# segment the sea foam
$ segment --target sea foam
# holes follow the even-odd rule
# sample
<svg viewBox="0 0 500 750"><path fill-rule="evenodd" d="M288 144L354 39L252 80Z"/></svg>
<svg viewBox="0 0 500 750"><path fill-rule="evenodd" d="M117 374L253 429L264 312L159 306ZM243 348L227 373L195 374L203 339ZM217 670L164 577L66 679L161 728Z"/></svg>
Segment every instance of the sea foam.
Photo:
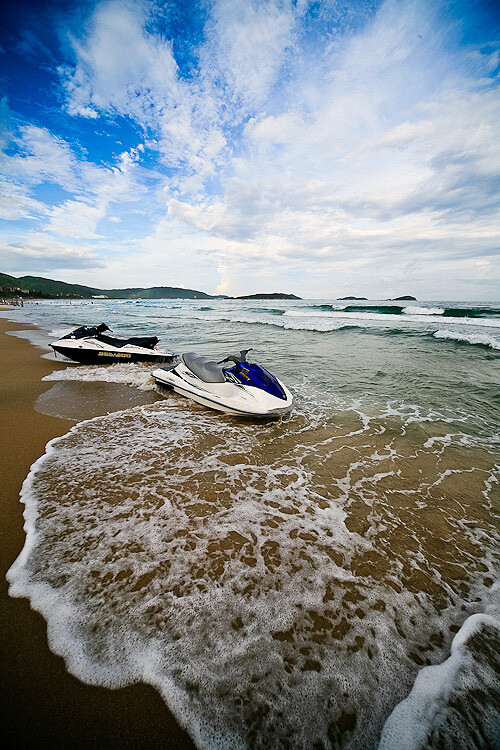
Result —
<svg viewBox="0 0 500 750"><path fill-rule="evenodd" d="M425 750L431 747L456 747L460 748L487 747L493 750L500 747L500 710L495 710L495 706L500 707L500 683L498 679L498 655L500 651L500 597L498 595L495 610L495 617L484 614L475 614L468 618L453 640L449 658L441 664L423 668L419 673L409 696L396 707L385 724L378 750ZM486 696L490 707L489 711L484 705ZM483 698L478 706L477 698L480 694ZM479 730L478 721L481 716Z"/></svg>
<svg viewBox="0 0 500 750"><path fill-rule="evenodd" d="M71 366L63 370L57 370L43 377L42 380L47 381L73 381L117 383L136 387L142 390L155 390L155 382L151 374L152 370L151 366L144 366L139 364L127 363L116 363L109 365L97 365Z"/></svg>
<svg viewBox="0 0 500 750"><path fill-rule="evenodd" d="M70 671L88 683L116 687L142 680L154 684L200 748L306 748L332 745L361 750L375 747L385 718L408 692L421 665L445 661L450 643L450 627L488 606L490 587L484 581L498 570L499 536L490 522L492 455L480 444L473 444L463 484L470 487L457 504L449 486L456 448L446 440L437 446L427 440L450 432L440 421L411 421L416 411L396 405L384 417L353 410L332 413L316 427L299 415L286 423L246 424L175 400L83 421L49 444L45 455L34 464L23 486L27 538L25 548L8 573L12 596L27 596L47 620L50 647L64 658ZM471 514L473 503L475 525L463 524L462 514Z"/></svg>

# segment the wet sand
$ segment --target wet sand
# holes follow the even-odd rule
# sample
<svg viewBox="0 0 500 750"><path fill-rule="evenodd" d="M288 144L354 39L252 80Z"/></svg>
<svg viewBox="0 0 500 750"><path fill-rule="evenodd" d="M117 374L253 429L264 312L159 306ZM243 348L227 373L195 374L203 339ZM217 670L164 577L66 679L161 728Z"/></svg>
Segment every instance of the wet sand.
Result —
<svg viewBox="0 0 500 750"><path fill-rule="evenodd" d="M0 618L1 674L1 721L3 742L10 748L39 748L49 746L75 748L142 749L157 748L190 750L195 745L177 724L159 695L153 688L142 684L115 691L87 686L66 672L63 660L48 650L45 620L31 609L28 600L8 597L5 574L24 546L23 519L19 493L30 466L44 451L45 444L52 438L66 433L74 422L41 414L33 408L34 400L53 385L41 381L42 377L57 368L61 369L68 365L41 359L42 351L24 340L9 335L5 332L30 328L0 317L0 391L1 397L0 512L1 596Z"/></svg>

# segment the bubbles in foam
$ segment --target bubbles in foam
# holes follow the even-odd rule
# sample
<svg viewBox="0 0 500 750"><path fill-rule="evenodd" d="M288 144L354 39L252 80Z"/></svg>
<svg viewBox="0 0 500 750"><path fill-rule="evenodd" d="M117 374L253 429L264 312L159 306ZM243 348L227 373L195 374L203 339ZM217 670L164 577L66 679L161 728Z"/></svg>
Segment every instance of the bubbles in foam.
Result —
<svg viewBox="0 0 500 750"><path fill-rule="evenodd" d="M495 471L492 454L481 444L471 442L467 472L458 473L454 440L431 441L451 432L442 422L409 421L415 410L379 416L358 409L331 413L313 426L300 414L285 424L252 424L200 410L195 415L177 401L126 411L81 423L49 445L46 455L35 464L23 488L28 536L24 551L9 573L12 595L27 596L48 621L51 648L64 657L69 669L84 681L114 687L141 679L153 683L201 747L322 747L373 748L385 718L409 689L420 666L444 660L451 639L449 626L487 605L489 578L498 566L498 534L490 523L489 496ZM463 515L474 518L474 525L463 523Z"/></svg>
<svg viewBox="0 0 500 750"><path fill-rule="evenodd" d="M118 363L109 365L86 365L72 366L62 370L58 370L51 373L41 379L45 381L68 381L101 382L115 383L129 385L139 388L141 390L155 390L155 382L151 375L152 370L151 366L144 366L140 364L128 363Z"/></svg>

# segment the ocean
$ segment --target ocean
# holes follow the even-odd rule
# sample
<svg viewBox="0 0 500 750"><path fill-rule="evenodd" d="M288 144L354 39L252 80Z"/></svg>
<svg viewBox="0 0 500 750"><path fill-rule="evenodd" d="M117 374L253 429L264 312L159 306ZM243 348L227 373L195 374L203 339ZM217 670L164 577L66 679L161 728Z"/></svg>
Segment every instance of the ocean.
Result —
<svg viewBox="0 0 500 750"><path fill-rule="evenodd" d="M41 411L74 420L69 433L51 441L26 478L22 491L27 531L26 546L8 573L11 596L27 597L46 620L51 650L63 657L68 670L84 682L114 688L140 681L153 685L201 750L216 748L399 750L434 748L500 748L500 303L226 300L29 301L15 318L39 326L26 334L41 347L77 326L107 323L116 335L157 335L168 352L196 351L216 359L252 347L249 357L277 375L295 395L294 411L281 421L259 422L210 411L173 393L158 392L147 365L69 366L46 377L51 387L34 406Z"/></svg>

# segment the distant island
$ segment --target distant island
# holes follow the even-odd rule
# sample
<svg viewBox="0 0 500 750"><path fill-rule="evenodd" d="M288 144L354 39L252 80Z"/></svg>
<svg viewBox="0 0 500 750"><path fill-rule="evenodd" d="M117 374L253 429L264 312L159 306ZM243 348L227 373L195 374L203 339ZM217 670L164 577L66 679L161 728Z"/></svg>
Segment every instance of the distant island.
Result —
<svg viewBox="0 0 500 750"><path fill-rule="evenodd" d="M301 300L302 298L292 294L278 293L263 293L261 294L257 294L238 296L231 299L262 299L269 300L290 299Z"/></svg>
<svg viewBox="0 0 500 750"><path fill-rule="evenodd" d="M123 289L103 289L68 283L40 277L28 276L17 278L0 272L0 297L16 297L42 299L203 299L227 299L227 295L210 295L202 291L176 287L127 288ZM241 297L235 299L302 299L293 295L278 293L258 294Z"/></svg>
<svg viewBox="0 0 500 750"><path fill-rule="evenodd" d="M394 298L388 298L384 301L417 301L417 298L410 295L405 295ZM369 299L365 297L347 296L341 298L337 298L337 301L347 301L351 300L362 301L366 301Z"/></svg>

